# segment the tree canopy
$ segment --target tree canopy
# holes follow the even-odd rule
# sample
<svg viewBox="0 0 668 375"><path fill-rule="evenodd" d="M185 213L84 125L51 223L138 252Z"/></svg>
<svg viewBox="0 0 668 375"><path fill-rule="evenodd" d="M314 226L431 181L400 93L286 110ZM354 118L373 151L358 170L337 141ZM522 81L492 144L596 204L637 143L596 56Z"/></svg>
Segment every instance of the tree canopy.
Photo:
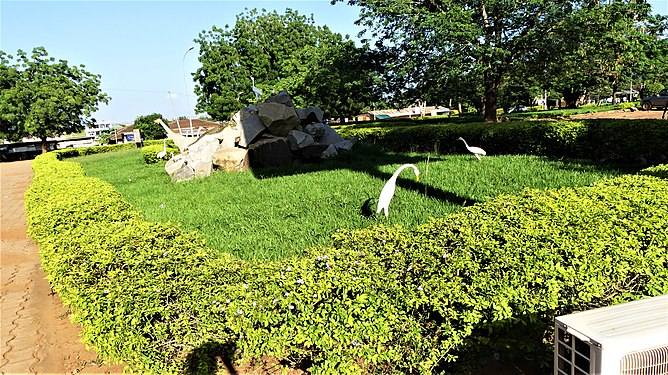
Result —
<svg viewBox="0 0 668 375"><path fill-rule="evenodd" d="M82 131L86 125L94 124L95 120L91 116L100 102L107 103L110 98L100 90L100 76L87 72L84 65L69 66L67 61L49 57L47 51L42 47L37 47L29 54L21 50L17 50L16 59L0 50L0 134L0 138L11 140L19 140L24 137L36 137L42 141L42 151L46 152L46 138Z"/></svg>
<svg viewBox="0 0 668 375"><path fill-rule="evenodd" d="M326 27L316 26L312 17L306 17L291 9L282 14L253 9L237 16L235 27L227 25L222 29L214 26L210 31L202 32L196 40L200 45L200 61L203 65L195 74L198 110L207 112L215 119L224 120L243 106L254 102L251 77L255 78L255 84L262 92L265 98L284 89L290 93L296 106L316 105L331 115L346 115L355 114L374 105L381 97L381 86L375 56L366 48L359 48L348 38L332 32Z"/></svg>
<svg viewBox="0 0 668 375"><path fill-rule="evenodd" d="M665 27L665 19L650 16L650 7L644 1L618 0L603 3L597 0L530 0L522 1L500 0L443 0L425 1L403 0L334 0L362 7L358 23L367 28L378 49L387 56L385 70L392 101L404 103L427 101L434 104L446 104L450 99L471 101L483 114L486 121L495 121L499 97L504 91L516 96L518 83L523 83L525 94L537 88L560 90L568 99L582 94L585 88L601 86L603 82L615 92L623 77L658 55L649 51L662 49L654 45L666 42L661 36Z"/></svg>
<svg viewBox="0 0 668 375"><path fill-rule="evenodd" d="M155 122L155 120L160 119L164 119L163 115L158 113L154 113L149 115L139 116L134 120L133 128L140 130L143 139L147 140L162 139L168 137L163 127Z"/></svg>

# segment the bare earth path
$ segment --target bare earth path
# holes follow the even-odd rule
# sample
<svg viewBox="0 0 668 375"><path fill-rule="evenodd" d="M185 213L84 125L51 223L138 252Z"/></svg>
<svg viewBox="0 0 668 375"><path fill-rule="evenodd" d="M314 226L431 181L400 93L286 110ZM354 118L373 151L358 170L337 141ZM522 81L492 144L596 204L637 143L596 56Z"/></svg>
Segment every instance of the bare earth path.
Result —
<svg viewBox="0 0 668 375"><path fill-rule="evenodd" d="M0 210L1 214L0 229L0 278L1 282L0 303L0 339L1 343L0 374L62 374L85 373L122 373L122 366L109 367L96 365L97 354L86 349L78 337L81 328L69 322L67 309L63 306L59 298L51 293L49 284L41 267L37 245L26 235L26 219L23 196L32 179L31 160L6 163L0 163L0 179L1 193Z"/></svg>

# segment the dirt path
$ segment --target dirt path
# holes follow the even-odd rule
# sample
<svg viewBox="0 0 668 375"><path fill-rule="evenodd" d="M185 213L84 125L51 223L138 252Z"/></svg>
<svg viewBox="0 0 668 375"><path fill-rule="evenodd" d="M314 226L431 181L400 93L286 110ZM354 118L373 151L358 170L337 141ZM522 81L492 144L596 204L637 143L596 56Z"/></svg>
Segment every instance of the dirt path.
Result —
<svg viewBox="0 0 668 375"><path fill-rule="evenodd" d="M626 110L627 111L621 110L609 111L585 114L570 116L570 118L575 119L593 119L598 118L621 119L661 119L663 115L663 109L654 109L649 111L641 110L634 111ZM665 116L668 117L668 114Z"/></svg>
<svg viewBox="0 0 668 375"><path fill-rule="evenodd" d="M122 373L122 366L107 367L97 365L97 354L86 349L78 337L81 328L69 322L67 310L56 295L51 294L50 286L41 267L37 245L27 237L23 196L32 179L31 160L7 163L0 163L1 209L0 234L0 278L1 282L0 303L0 337L1 343L0 374L27 374Z"/></svg>

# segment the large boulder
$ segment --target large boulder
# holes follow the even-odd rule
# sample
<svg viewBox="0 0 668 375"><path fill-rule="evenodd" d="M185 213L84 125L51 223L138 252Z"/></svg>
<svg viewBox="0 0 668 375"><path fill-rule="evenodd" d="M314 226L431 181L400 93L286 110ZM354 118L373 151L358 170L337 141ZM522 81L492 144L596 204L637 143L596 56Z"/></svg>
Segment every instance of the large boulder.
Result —
<svg viewBox="0 0 668 375"><path fill-rule="evenodd" d="M325 125L321 123L314 123L305 126L303 131L314 137L315 140L318 141L322 138L325 132Z"/></svg>
<svg viewBox="0 0 668 375"><path fill-rule="evenodd" d="M337 150L342 150L347 151L351 150L356 141L355 137L350 139L344 139L340 141L333 144L333 146L335 146Z"/></svg>
<svg viewBox="0 0 668 375"><path fill-rule="evenodd" d="M210 157L220 144L220 136L219 136L222 132L216 133L203 135L195 142L189 146L188 155L191 160L195 160Z"/></svg>
<svg viewBox="0 0 668 375"><path fill-rule="evenodd" d="M235 147L231 148L221 148L216 151L213 156L213 164L216 168L227 172L238 171L243 171L249 168L248 150L240 148Z"/></svg>
<svg viewBox="0 0 668 375"><path fill-rule="evenodd" d="M240 133L239 146L242 147L246 147L256 139L260 134L267 129L258 115L257 107L251 106L243 108L232 117L233 121L236 123Z"/></svg>
<svg viewBox="0 0 668 375"><path fill-rule="evenodd" d="M196 164L193 169L194 169L194 177L196 178L207 177L211 175L213 171L213 165L211 159L207 160L203 160Z"/></svg>
<svg viewBox="0 0 668 375"><path fill-rule="evenodd" d="M294 108L278 103L273 103L260 103L257 105L260 119L269 132L273 135L281 137L285 137L292 130L300 125L300 119L298 118Z"/></svg>
<svg viewBox="0 0 668 375"><path fill-rule="evenodd" d="M277 103L285 105L294 108L294 103L293 105L292 99L285 89L283 90L278 94L270 97L264 102L269 103Z"/></svg>
<svg viewBox="0 0 668 375"><path fill-rule="evenodd" d="M289 132L287 137L289 141L292 150L298 150L308 146L314 143L314 140L312 136L306 133L297 130L293 130Z"/></svg>
<svg viewBox="0 0 668 375"><path fill-rule="evenodd" d="M329 145L319 143L315 143L302 149L301 150L301 154L302 158L306 161L317 162L322 160L322 156L325 151L329 148Z"/></svg>
<svg viewBox="0 0 668 375"><path fill-rule="evenodd" d="M171 177L180 169L185 165L185 160L183 156L181 155L177 155L172 158L166 162L165 166L165 170L170 177Z"/></svg>
<svg viewBox="0 0 668 375"><path fill-rule="evenodd" d="M220 147L227 148L235 147L236 144L240 142L241 137L240 130L234 127L225 127L220 133L222 137L220 144Z"/></svg>
<svg viewBox="0 0 668 375"><path fill-rule="evenodd" d="M344 140L342 136L337 133L334 129L332 129L329 125L323 124L324 129L324 133L320 140L321 143L330 145L331 144L335 144Z"/></svg>
<svg viewBox="0 0 668 375"><path fill-rule="evenodd" d="M322 153L320 157L323 159L329 159L337 156L338 155L337 148L332 144L331 144L327 146L327 147Z"/></svg>
<svg viewBox="0 0 668 375"><path fill-rule="evenodd" d="M249 156L249 165L254 168L257 167L261 167L287 165L292 162L292 155L289 141L284 137L277 137L273 138L263 138L250 145L248 150Z"/></svg>
<svg viewBox="0 0 668 375"><path fill-rule="evenodd" d="M187 181L193 179L195 176L195 171L189 166L185 164L172 175L172 181L175 182Z"/></svg>
<svg viewBox="0 0 668 375"><path fill-rule="evenodd" d="M297 114L301 121L301 124L305 125L313 123L322 123L324 114L322 110L319 107L312 106L302 109L296 109Z"/></svg>

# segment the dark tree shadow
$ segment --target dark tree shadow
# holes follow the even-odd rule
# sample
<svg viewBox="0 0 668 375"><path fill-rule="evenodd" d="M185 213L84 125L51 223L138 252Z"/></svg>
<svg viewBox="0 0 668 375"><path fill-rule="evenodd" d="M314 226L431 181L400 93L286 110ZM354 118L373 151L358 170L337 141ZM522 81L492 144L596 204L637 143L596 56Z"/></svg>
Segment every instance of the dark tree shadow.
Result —
<svg viewBox="0 0 668 375"><path fill-rule="evenodd" d="M236 349L235 343L222 343L210 341L193 350L186 359L184 372L188 374L193 374L212 375L217 374L221 362L230 375L239 375L234 364L233 360Z"/></svg>
<svg viewBox="0 0 668 375"><path fill-rule="evenodd" d="M393 174L381 171L379 167L385 165L408 164L406 163L417 164L425 161L423 157L387 152L383 151L380 147L362 143L357 143L351 151L341 153L335 158L318 163L296 162L288 166L256 168L250 168L256 178L263 179L317 172L345 169L366 174L382 181L387 181ZM470 206L479 201L415 181L402 181L402 188L415 191L424 194L426 186L426 196L440 201L462 206ZM368 211L371 199L367 199L361 206L362 215L368 217L373 216ZM432 161L438 161L441 157L433 156Z"/></svg>

